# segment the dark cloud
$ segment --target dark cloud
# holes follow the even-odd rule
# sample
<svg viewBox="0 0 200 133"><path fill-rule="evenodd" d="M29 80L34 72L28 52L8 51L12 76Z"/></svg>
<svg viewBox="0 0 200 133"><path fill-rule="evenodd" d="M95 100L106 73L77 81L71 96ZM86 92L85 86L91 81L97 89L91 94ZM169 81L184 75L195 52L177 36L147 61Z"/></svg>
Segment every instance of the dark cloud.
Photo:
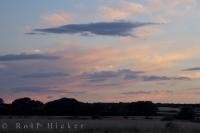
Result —
<svg viewBox="0 0 200 133"><path fill-rule="evenodd" d="M183 69L183 71L200 71L200 67L195 67L191 68Z"/></svg>
<svg viewBox="0 0 200 133"><path fill-rule="evenodd" d="M124 80L130 80L139 78L141 75L142 74L145 72L141 71L137 71L127 70L128 69L122 71L124 75L123 78L124 76Z"/></svg>
<svg viewBox="0 0 200 133"><path fill-rule="evenodd" d="M60 57L51 55L37 54L29 54L24 53L20 54L15 54L1 55L0 57L0 61L15 61L30 60L51 60L60 59L58 58Z"/></svg>
<svg viewBox="0 0 200 133"><path fill-rule="evenodd" d="M83 76L83 78L87 79L92 82L103 81L104 81L111 78L120 77L120 76L125 78L126 79L127 79L131 77L138 77L138 74L144 73L141 71L134 71L127 69L121 69L123 70L113 71L103 71L91 73L85 73L81 76Z"/></svg>
<svg viewBox="0 0 200 133"><path fill-rule="evenodd" d="M121 84L117 83L106 83L104 84L96 84L95 86L99 87L103 87L108 86L106 87L111 86L119 86Z"/></svg>
<svg viewBox="0 0 200 133"><path fill-rule="evenodd" d="M200 89L200 87L196 87L198 88L188 88L185 90L195 91L199 91Z"/></svg>
<svg viewBox="0 0 200 133"><path fill-rule="evenodd" d="M85 91L68 91L64 93L70 94L77 95L85 94L87 92Z"/></svg>
<svg viewBox="0 0 200 133"><path fill-rule="evenodd" d="M188 80L191 78L185 77L173 77L161 76L151 75L147 76L143 71L134 71L127 69L122 69L124 70L112 71L103 71L91 73L84 73L82 76L83 78L92 82L100 82L115 78L121 78L125 80L133 80L150 81L156 81L173 80Z"/></svg>
<svg viewBox="0 0 200 133"><path fill-rule="evenodd" d="M39 73L33 73L21 76L23 77L21 78L49 78L60 77L64 77L69 76L69 74L61 72L41 72Z"/></svg>
<svg viewBox="0 0 200 133"><path fill-rule="evenodd" d="M11 88L10 91L16 93L33 93L40 94L42 93L47 94L51 93L53 94L57 93L56 94L60 93L71 94L83 94L87 92L83 91L76 91L78 92L74 91L68 91L63 89L55 88L38 87L36 87L38 86L24 86L26 87L21 87Z"/></svg>
<svg viewBox="0 0 200 133"><path fill-rule="evenodd" d="M66 91L55 88L54 89L50 88L41 87L33 86L28 86L24 87L20 87L12 88L9 90L15 93L22 93L20 92L29 93L27 92L32 93L63 93Z"/></svg>
<svg viewBox="0 0 200 133"><path fill-rule="evenodd" d="M35 29L30 33L27 34L45 33L65 34L76 34L78 33L82 35L95 35L114 36L134 36L132 32L134 29L145 26L150 25L154 25L159 23L141 22L129 22L121 21L117 21L115 22L101 22L85 24L70 24L52 28Z"/></svg>
<svg viewBox="0 0 200 133"><path fill-rule="evenodd" d="M83 78L87 79L92 82L104 81L109 78L113 78L117 76L119 74L114 71L102 71L100 72L89 73L85 73L81 76L83 76Z"/></svg>
<svg viewBox="0 0 200 133"><path fill-rule="evenodd" d="M188 77L174 77L174 80L190 80L190 78Z"/></svg>
<svg viewBox="0 0 200 133"><path fill-rule="evenodd" d="M173 77L161 76L157 76L151 75L153 76L143 76L143 80L146 81L157 81L170 80L188 80L191 78L185 77Z"/></svg>
<svg viewBox="0 0 200 133"><path fill-rule="evenodd" d="M172 78L171 77L161 76L143 76L143 80L146 81L154 81L167 80L171 80Z"/></svg>
<svg viewBox="0 0 200 133"><path fill-rule="evenodd" d="M129 95L136 95L147 94L151 94L156 92L157 93L159 91L152 91L154 92L150 91L131 91L127 92L124 92L120 94Z"/></svg>
<svg viewBox="0 0 200 133"><path fill-rule="evenodd" d="M127 95L144 95L153 94L166 93L173 93L173 91L169 90L164 91L154 90L152 91L135 91L123 92L120 94Z"/></svg>

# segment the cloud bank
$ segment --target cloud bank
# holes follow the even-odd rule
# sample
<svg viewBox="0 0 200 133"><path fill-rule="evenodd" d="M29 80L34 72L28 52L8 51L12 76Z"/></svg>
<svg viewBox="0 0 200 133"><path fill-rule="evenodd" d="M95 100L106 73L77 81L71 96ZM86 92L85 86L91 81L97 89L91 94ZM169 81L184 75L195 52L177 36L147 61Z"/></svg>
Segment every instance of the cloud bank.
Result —
<svg viewBox="0 0 200 133"><path fill-rule="evenodd" d="M0 61L15 61L30 60L51 60L60 59L58 58L60 57L51 55L37 54L29 54L24 53L20 54L12 54L4 55L0 56Z"/></svg>
<svg viewBox="0 0 200 133"><path fill-rule="evenodd" d="M200 71L200 67L195 67L191 68L183 69L183 71Z"/></svg>
<svg viewBox="0 0 200 133"><path fill-rule="evenodd" d="M31 93L65 93L65 91L63 90L61 90L57 88L51 89L53 88L49 88L34 86L27 86L25 87L19 87L11 88L10 91L17 93L21 93L21 92L25 93L23 92L28 93L28 92Z"/></svg>
<svg viewBox="0 0 200 133"><path fill-rule="evenodd" d="M38 73L33 73L21 76L24 78L49 78L60 77L64 77L69 76L69 74L61 72L42 72Z"/></svg>
<svg viewBox="0 0 200 133"><path fill-rule="evenodd" d="M62 95L62 93L67 94L83 94L87 92L83 91L69 91L64 89L54 88L43 87L35 86L27 86L23 87L18 87L12 88L9 90L15 93L34 93L38 94L38 93L42 94L40 93L47 94L57 94L61 93Z"/></svg>
<svg viewBox="0 0 200 133"><path fill-rule="evenodd" d="M134 29L141 27L151 25L155 25L159 23L143 22L131 22L119 21L116 21L112 22L101 22L85 24L70 24L57 27L49 28L35 29L30 33L27 34L46 33L65 34L73 34L90 35L94 35L113 36L134 36Z"/></svg>
<svg viewBox="0 0 200 133"><path fill-rule="evenodd" d="M112 71L102 71L90 73L83 73L82 77L87 80L91 82L100 82L105 81L110 79L121 78L123 80L132 80L149 81L159 81L176 80L190 80L190 78L186 77L172 77L164 76L150 75L146 75L145 72L141 71L135 71L128 69L122 69L124 70Z"/></svg>

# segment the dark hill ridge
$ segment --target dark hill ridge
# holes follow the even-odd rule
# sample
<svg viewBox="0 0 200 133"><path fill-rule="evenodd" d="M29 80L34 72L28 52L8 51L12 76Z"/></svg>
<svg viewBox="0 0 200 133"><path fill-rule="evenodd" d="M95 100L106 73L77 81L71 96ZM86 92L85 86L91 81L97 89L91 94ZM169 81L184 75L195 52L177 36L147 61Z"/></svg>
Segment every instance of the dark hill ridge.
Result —
<svg viewBox="0 0 200 133"><path fill-rule="evenodd" d="M188 112L191 116L195 116L190 114L193 113L193 109L198 107L199 109L200 105L198 104L164 104L160 103L156 104L150 101L142 101L126 103L121 103L123 102L117 103L86 103L75 100L77 99L69 98L63 98L45 103L45 104L39 101L33 100L29 98L25 97L27 98L22 98L14 100L11 104L8 104L4 103L3 99L0 98L0 115L21 115L25 116L36 115L67 116L153 116L158 115L159 107L172 107L183 108L185 109L181 112L183 117L183 113ZM186 109L185 108L190 108L188 109L190 110Z"/></svg>

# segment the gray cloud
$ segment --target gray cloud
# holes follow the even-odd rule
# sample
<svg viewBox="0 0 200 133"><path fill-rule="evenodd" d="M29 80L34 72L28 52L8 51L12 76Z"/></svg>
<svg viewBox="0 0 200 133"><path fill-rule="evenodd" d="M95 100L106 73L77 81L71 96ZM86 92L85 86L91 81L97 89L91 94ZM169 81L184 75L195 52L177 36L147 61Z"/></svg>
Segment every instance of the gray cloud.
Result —
<svg viewBox="0 0 200 133"><path fill-rule="evenodd" d="M76 95L87 93L84 91L68 91L63 89L55 88L38 87L36 86L24 86L26 87L21 87L11 88L10 91L16 93L34 93L39 94L43 93L45 94L49 93L47 94L51 93L56 94L54 93L59 93L72 94L76 94Z"/></svg>
<svg viewBox="0 0 200 133"><path fill-rule="evenodd" d="M92 82L103 81L104 81L108 79L122 76L123 77L126 79L130 78L131 77L138 77L138 74L144 73L141 71L134 71L127 69L122 69L124 70L112 71L103 71L91 73L85 73L81 76L86 79L87 79Z"/></svg>
<svg viewBox="0 0 200 133"><path fill-rule="evenodd" d="M190 78L186 77L173 77L161 76L157 76L154 75L150 76L143 76L143 80L146 81L157 81L170 80L190 80Z"/></svg>
<svg viewBox="0 0 200 133"><path fill-rule="evenodd" d="M145 26L150 25L155 25L159 23L143 22L130 22L120 21L116 21L114 22L101 22L85 24L70 24L52 28L35 29L30 33L27 34L45 33L65 34L76 34L78 33L82 35L95 35L114 36L134 36L132 32L134 29Z"/></svg>
<svg viewBox="0 0 200 133"><path fill-rule="evenodd" d="M135 95L148 94L157 93L159 91L130 91L128 92L124 92L120 94L129 95Z"/></svg>
<svg viewBox="0 0 200 133"><path fill-rule="evenodd" d="M0 57L0 61L15 61L30 60L51 60L60 59L58 58L60 57L51 55L37 54L29 54L24 53L20 54L15 54L1 55Z"/></svg>
<svg viewBox="0 0 200 133"><path fill-rule="evenodd" d="M33 86L27 86L23 87L20 87L12 88L9 90L15 93L22 93L20 92L28 93L26 92L33 93L63 93L66 91L55 88L54 89L50 88L41 87Z"/></svg>
<svg viewBox="0 0 200 133"><path fill-rule="evenodd" d="M184 69L181 71L200 71L200 67L195 67L191 68Z"/></svg>
<svg viewBox="0 0 200 133"><path fill-rule="evenodd" d="M49 78L60 77L64 77L69 76L69 74L61 72L41 72L39 73L33 73L21 76L23 77L21 78Z"/></svg>
<svg viewBox="0 0 200 133"><path fill-rule="evenodd" d="M164 76L148 75L150 76L146 75L145 74L143 71L134 71L127 69L122 69L124 70L112 71L103 71L91 73L85 73L81 76L85 79L90 81L91 82L101 82L105 81L109 79L118 78L116 77L121 78L124 80L133 80L150 81L157 81L174 80L188 80L191 78L185 77L170 77Z"/></svg>
<svg viewBox="0 0 200 133"><path fill-rule="evenodd" d="M143 80L146 81L154 81L167 80L171 80L172 78L171 77L161 76L143 76Z"/></svg>
<svg viewBox="0 0 200 133"><path fill-rule="evenodd" d="M163 92L166 93L173 93L173 91L169 90L164 91L154 90L152 91L135 91L123 92L120 94L127 95L144 95L148 94L146 95L151 94L158 94Z"/></svg>
<svg viewBox="0 0 200 133"><path fill-rule="evenodd" d="M88 79L88 80L93 82L104 81L109 78L113 78L117 76L119 74L113 71L102 71L100 72L89 73L85 73L81 76L83 76L83 78Z"/></svg>

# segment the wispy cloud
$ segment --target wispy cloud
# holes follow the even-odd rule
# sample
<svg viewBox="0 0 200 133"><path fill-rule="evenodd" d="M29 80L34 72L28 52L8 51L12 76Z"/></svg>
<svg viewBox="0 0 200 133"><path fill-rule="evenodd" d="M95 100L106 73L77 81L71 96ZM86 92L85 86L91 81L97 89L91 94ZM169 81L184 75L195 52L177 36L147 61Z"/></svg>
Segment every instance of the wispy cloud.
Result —
<svg viewBox="0 0 200 133"><path fill-rule="evenodd" d="M15 93L40 93L38 94L43 93L64 93L65 91L66 90L57 89L59 88L55 88L51 89L53 88L49 88L34 86L27 86L23 87L20 87L12 88L9 90Z"/></svg>
<svg viewBox="0 0 200 133"><path fill-rule="evenodd" d="M195 67L191 68L184 69L181 71L200 71L200 67Z"/></svg>
<svg viewBox="0 0 200 133"><path fill-rule="evenodd" d="M122 3L120 0L120 5L116 7L105 6L100 8L100 16L105 19L108 20L114 20L127 19L127 18L135 16L140 14L144 12L145 10L143 5L139 3L127 2L123 1Z"/></svg>
<svg viewBox="0 0 200 133"><path fill-rule="evenodd" d="M166 93L173 93L173 91L168 90L164 91L155 90L151 91L135 91L123 92L120 94L127 95L146 95L153 94Z"/></svg>
<svg viewBox="0 0 200 133"><path fill-rule="evenodd" d="M73 69L78 69L84 71L93 70L97 71L108 70L117 68L117 69L121 68L120 66L124 64L128 64L126 68L149 71L150 70L159 70L169 68L176 65L178 62L186 60L191 58L197 55L198 50L194 51L193 49L190 50L186 49L182 50L164 51L165 50L160 48L162 47L156 45L156 46L143 47L135 48L120 49L113 47L100 47L92 48L88 50L73 50L76 52L69 52L70 47L67 52L63 52L63 57L67 66L71 65ZM155 52L155 49L157 49L157 52Z"/></svg>
<svg viewBox="0 0 200 133"><path fill-rule="evenodd" d="M15 61L30 60L51 60L60 59L58 58L60 57L51 55L39 54L29 54L24 53L20 54L15 54L1 55L0 57L0 61Z"/></svg>
<svg viewBox="0 0 200 133"><path fill-rule="evenodd" d="M156 81L169 80L190 80L190 78L186 77L174 77L160 76L156 76L152 75L154 76L143 76L143 80L146 81Z"/></svg>
<svg viewBox="0 0 200 133"><path fill-rule="evenodd" d="M54 26L58 26L63 25L69 23L71 23L73 19L72 15L67 12L63 11L59 11L57 12L56 12L42 16L41 19L42 26L43 25Z"/></svg>
<svg viewBox="0 0 200 133"><path fill-rule="evenodd" d="M112 81L117 78L120 78L122 82L122 80L130 80L147 81L157 81L174 80L190 80L190 78L186 77L171 77L165 76L149 75L144 75L146 74L142 71L135 71L127 69L122 69L124 70L112 71L102 71L90 73L83 73L82 77L85 79L90 81L91 82L102 82L108 80L112 80Z"/></svg>
<svg viewBox="0 0 200 133"><path fill-rule="evenodd" d="M61 77L65 77L69 76L69 74L61 72L41 72L39 73L33 73L21 76L23 77L21 78L48 78Z"/></svg>
<svg viewBox="0 0 200 133"><path fill-rule="evenodd" d="M131 78L136 77L138 77L138 74L144 73L141 71L134 71L127 69L122 69L124 70L112 71L104 71L89 73L83 73L82 77L84 77L84 78L89 80L90 81L94 82L97 81L95 82L100 81L104 81L111 78L121 77L125 77L127 79L131 77Z"/></svg>
<svg viewBox="0 0 200 133"><path fill-rule="evenodd" d="M152 25L156 25L159 23L145 22L131 22L119 21L116 21L112 22L101 22L85 24L70 24L57 27L49 28L35 29L31 32L32 34L37 33L46 33L65 34L76 34L78 33L82 35L94 35L113 36L134 36L134 29L145 26Z"/></svg>
<svg viewBox="0 0 200 133"><path fill-rule="evenodd" d="M156 20L160 22L168 22L172 20L172 19L176 19L184 16L189 14L194 11L198 11L196 9L198 3L197 0L176 0L170 1L172 0L168 0L162 1L164 0L159 0L145 1L145 3L143 3L136 1L131 1L123 0L125 1L120 1L117 3L112 3L101 6L99 12L101 18L108 20L112 20L129 19L134 18L138 16L140 17L142 16L146 16L144 17L150 16Z"/></svg>
<svg viewBox="0 0 200 133"><path fill-rule="evenodd" d="M16 93L31 93L42 94L40 93L45 94L53 94L57 93L56 94L60 93L63 94L61 93L68 94L83 94L87 92L83 91L69 91L64 89L54 88L43 87L33 86L27 86L23 87L19 87L11 88L10 91Z"/></svg>

